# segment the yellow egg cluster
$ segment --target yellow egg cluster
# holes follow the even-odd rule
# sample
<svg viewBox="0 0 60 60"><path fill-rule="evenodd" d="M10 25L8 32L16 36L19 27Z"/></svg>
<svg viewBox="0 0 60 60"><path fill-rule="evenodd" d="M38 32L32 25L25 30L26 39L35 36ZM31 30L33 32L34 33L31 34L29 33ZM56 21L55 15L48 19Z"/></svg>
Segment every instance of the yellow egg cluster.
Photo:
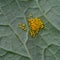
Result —
<svg viewBox="0 0 60 60"><path fill-rule="evenodd" d="M18 27L25 31L26 31L26 25L24 24L18 24Z"/></svg>
<svg viewBox="0 0 60 60"><path fill-rule="evenodd" d="M37 16L36 18L32 18L28 19L29 26L30 28L30 32L29 32L32 37L33 37L37 34L39 30L43 28L44 26L43 22L41 20L41 18L40 20Z"/></svg>
<svg viewBox="0 0 60 60"><path fill-rule="evenodd" d="M39 18L37 17L33 18L33 16L31 12L29 15L30 18L28 19L29 29L29 34L33 37L37 36L36 35L39 31L40 30L44 27L44 25L43 21ZM18 27L25 31L27 30L26 25L24 24L18 24Z"/></svg>

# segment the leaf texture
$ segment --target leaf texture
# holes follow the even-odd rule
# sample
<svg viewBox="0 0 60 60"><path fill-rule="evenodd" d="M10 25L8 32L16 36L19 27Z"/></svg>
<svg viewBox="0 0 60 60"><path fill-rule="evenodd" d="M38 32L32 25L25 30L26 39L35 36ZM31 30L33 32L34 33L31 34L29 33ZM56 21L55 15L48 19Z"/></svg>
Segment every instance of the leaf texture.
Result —
<svg viewBox="0 0 60 60"><path fill-rule="evenodd" d="M60 0L0 0L0 60L60 60ZM42 19L40 20L43 20L45 26L44 29L43 29L40 31L39 32L36 36L37 37L32 38L29 34L29 29L27 21L29 17L30 12L31 13L33 14L33 17L38 17ZM24 31L18 27L19 22L20 23L22 23L26 24L27 31Z"/></svg>

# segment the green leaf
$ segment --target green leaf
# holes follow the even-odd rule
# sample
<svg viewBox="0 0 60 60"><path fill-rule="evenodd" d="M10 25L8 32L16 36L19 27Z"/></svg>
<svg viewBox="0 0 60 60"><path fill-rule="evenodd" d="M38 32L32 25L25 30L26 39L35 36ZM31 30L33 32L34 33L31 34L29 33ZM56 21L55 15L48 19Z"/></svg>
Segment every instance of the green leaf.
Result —
<svg viewBox="0 0 60 60"><path fill-rule="evenodd" d="M60 0L0 0L0 60L60 60ZM32 13L33 17L39 17L42 21L43 19L44 25L44 29L42 29L33 39L29 34L29 29L27 21L29 17L29 14ZM24 31L18 27L18 24L21 24L19 23L26 24L27 31Z"/></svg>

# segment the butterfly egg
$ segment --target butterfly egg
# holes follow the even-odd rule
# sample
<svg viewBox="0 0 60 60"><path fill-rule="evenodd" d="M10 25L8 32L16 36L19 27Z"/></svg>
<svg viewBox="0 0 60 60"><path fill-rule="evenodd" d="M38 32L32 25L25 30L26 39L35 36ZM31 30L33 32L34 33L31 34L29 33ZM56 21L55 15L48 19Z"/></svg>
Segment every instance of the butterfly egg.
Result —
<svg viewBox="0 0 60 60"><path fill-rule="evenodd" d="M25 27L27 25L23 24L21 25Z"/></svg>
<svg viewBox="0 0 60 60"><path fill-rule="evenodd" d="M29 17L32 17L33 16L31 12L29 15Z"/></svg>

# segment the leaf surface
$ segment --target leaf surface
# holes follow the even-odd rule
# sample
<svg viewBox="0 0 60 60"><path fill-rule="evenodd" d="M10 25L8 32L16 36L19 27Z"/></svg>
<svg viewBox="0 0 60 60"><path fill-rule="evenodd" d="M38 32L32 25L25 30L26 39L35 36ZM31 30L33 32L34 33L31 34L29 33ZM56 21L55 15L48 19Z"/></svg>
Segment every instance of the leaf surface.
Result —
<svg viewBox="0 0 60 60"><path fill-rule="evenodd" d="M0 60L60 60L60 0L0 0ZM38 17L42 20L43 20L45 26L43 27L45 28L40 31L39 32L36 36L37 37L32 38L29 34L29 29L27 21L29 17L29 14L32 13L33 17ZM26 24L27 31L24 31L18 27L18 23L19 24L21 23Z"/></svg>

